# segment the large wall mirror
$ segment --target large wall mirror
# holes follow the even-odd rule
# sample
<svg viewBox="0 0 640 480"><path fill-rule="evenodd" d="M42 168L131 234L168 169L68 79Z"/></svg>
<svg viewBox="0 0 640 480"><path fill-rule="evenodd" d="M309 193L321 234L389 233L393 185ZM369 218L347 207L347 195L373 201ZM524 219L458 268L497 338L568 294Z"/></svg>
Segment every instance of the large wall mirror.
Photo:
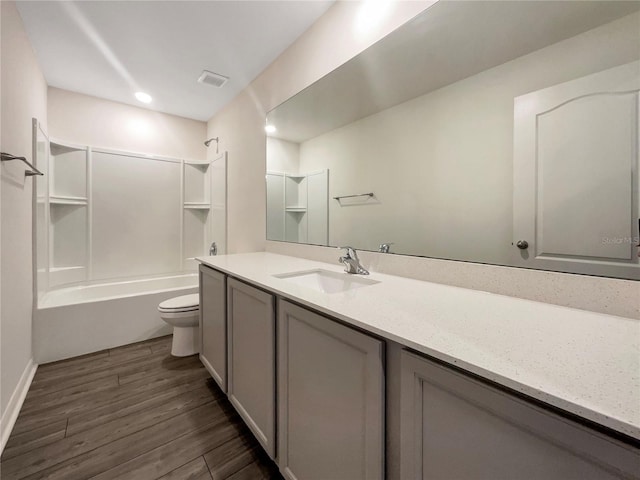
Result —
<svg viewBox="0 0 640 480"><path fill-rule="evenodd" d="M640 2L592 1L439 1L408 23L273 110L267 116L267 239L332 246L351 245L359 249L393 253L633 279L640 279L638 174L639 168Z"/></svg>

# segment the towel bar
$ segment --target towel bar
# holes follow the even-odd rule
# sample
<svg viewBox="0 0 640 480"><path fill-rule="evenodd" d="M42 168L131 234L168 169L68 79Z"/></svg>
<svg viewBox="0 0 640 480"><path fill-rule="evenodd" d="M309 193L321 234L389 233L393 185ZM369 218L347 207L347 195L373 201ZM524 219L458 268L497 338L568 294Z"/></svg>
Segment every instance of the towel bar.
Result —
<svg viewBox="0 0 640 480"><path fill-rule="evenodd" d="M339 200L345 198L350 198L364 196L373 197L374 195L373 191L368 193L357 194L351 195L347 195L332 197L336 200Z"/></svg>
<svg viewBox="0 0 640 480"><path fill-rule="evenodd" d="M25 176L45 175L35 167L24 157L20 157L10 154L4 152L0 152L0 161L4 162L5 161L19 160L23 162L28 165L32 169L25 171Z"/></svg>

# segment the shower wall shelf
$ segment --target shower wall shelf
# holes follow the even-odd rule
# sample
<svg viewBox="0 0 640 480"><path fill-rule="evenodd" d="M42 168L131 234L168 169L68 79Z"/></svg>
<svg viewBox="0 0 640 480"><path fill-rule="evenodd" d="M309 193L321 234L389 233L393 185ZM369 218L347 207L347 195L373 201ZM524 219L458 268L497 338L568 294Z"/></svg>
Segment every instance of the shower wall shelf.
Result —
<svg viewBox="0 0 640 480"><path fill-rule="evenodd" d="M86 267L84 266L68 266L66 267L53 267L52 266L51 271L59 272L76 270L83 269Z"/></svg>
<svg viewBox="0 0 640 480"><path fill-rule="evenodd" d="M49 242L49 286L54 287L59 285L84 281L89 278L90 260L90 232L91 214L89 194L89 163L90 147L51 140L49 144L48 168L49 174L48 182L49 230L48 234Z"/></svg>
<svg viewBox="0 0 640 480"><path fill-rule="evenodd" d="M193 209L208 210L211 208L209 203L189 202L185 202L184 204L184 208L187 209Z"/></svg>
<svg viewBox="0 0 640 480"><path fill-rule="evenodd" d="M210 215L211 181L210 162L185 161L183 165L183 241L182 252L183 264L189 268L197 268L194 258L205 253L208 247L208 240L211 222Z"/></svg>
<svg viewBox="0 0 640 480"><path fill-rule="evenodd" d="M210 165L210 161L200 161L186 160L184 162L186 165L190 165L202 167L203 169L207 169Z"/></svg>
<svg viewBox="0 0 640 480"><path fill-rule="evenodd" d="M59 196L50 195L49 200L50 205L87 205L89 200L85 197Z"/></svg>

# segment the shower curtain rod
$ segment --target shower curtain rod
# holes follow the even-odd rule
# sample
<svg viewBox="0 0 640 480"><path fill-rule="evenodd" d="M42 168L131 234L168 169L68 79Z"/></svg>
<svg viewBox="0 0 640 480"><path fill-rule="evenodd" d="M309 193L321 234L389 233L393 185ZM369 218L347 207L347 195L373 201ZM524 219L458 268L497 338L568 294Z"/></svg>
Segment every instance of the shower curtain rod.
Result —
<svg viewBox="0 0 640 480"><path fill-rule="evenodd" d="M25 176L34 176L39 175L43 176L44 174L31 164L25 157L21 157L10 154L4 152L0 152L0 161L4 162L5 161L19 160L23 162L28 165L32 169L25 171Z"/></svg>

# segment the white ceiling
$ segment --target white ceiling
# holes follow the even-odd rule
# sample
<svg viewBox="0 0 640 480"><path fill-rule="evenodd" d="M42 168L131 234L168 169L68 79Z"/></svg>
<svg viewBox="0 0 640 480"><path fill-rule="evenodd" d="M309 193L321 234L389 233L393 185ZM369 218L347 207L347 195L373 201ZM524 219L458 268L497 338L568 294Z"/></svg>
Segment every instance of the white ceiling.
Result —
<svg viewBox="0 0 640 480"><path fill-rule="evenodd" d="M207 120L235 96L321 16L334 1L276 1L18 1L17 5L47 82L51 86L199 120ZM203 69L230 77L229 81L220 89L196 82ZM153 97L153 102L146 107L134 98L135 91L145 91Z"/></svg>

